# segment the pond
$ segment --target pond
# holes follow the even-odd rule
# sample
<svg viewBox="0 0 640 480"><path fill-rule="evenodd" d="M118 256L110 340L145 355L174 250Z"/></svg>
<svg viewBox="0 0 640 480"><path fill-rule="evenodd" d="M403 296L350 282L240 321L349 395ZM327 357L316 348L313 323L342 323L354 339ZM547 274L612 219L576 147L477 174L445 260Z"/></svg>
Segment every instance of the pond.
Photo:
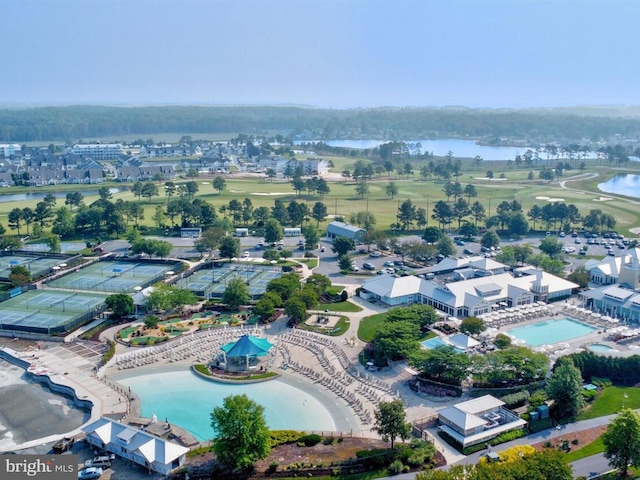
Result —
<svg viewBox="0 0 640 480"><path fill-rule="evenodd" d="M431 140L407 140L406 143L415 143L419 142L421 145L421 153L430 152L437 156L445 156L450 150L455 157L464 158L472 158L479 156L488 161L497 160L513 160L518 155L523 155L529 147L479 145L475 140L449 139L433 139ZM371 149L389 141L387 140L322 140L325 144L336 147L341 147L359 149ZM545 154L541 152L540 158L546 160ZM295 144L305 143L310 141L296 141Z"/></svg>
<svg viewBox="0 0 640 480"><path fill-rule="evenodd" d="M57 198L65 199L68 192L64 187L66 186L62 185L60 187L61 191L54 192L50 191L46 192L45 191L32 193L2 194L0 196L0 202L17 202L29 200L43 200L47 194L52 194ZM86 197L91 196L97 196L99 191L96 189L91 189L87 190L73 190L78 191ZM119 193L123 189L117 188L109 188L109 193L114 194ZM10 191L11 187L5 189Z"/></svg>
<svg viewBox="0 0 640 480"><path fill-rule="evenodd" d="M636 198L640 198L640 175L634 174L625 174L623 175L617 175L605 182L598 184L598 189L605 193L618 194Z"/></svg>

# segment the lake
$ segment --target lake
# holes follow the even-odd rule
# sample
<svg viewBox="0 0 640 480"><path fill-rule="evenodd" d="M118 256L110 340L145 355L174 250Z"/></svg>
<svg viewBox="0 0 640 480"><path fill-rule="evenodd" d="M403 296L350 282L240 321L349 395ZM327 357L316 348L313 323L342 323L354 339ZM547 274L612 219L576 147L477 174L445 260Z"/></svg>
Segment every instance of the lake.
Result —
<svg viewBox="0 0 640 480"><path fill-rule="evenodd" d="M50 192L21 193L19 194L8 194L4 195L0 194L0 202L8 202L32 200L43 200L47 194L52 194L57 198L66 198L67 193L70 193L66 191ZM98 189L91 189L89 190L79 190L85 197L98 195ZM118 188L108 188L111 194L119 193L122 190ZM64 190L64 185L59 187Z"/></svg>
<svg viewBox="0 0 640 480"><path fill-rule="evenodd" d="M598 189L606 193L623 195L636 198L640 198L640 175L634 174L625 174L623 175L618 175L605 182L598 184Z"/></svg>
<svg viewBox="0 0 640 480"><path fill-rule="evenodd" d="M421 152L427 151L432 153L437 156L445 156L450 150L455 157L466 158L473 158L479 155L485 160L513 160L518 155L524 154L528 147L496 146L479 145L473 140L451 139L439 139L437 140L410 140L405 143L414 143L418 142L422 145ZM361 149L371 149L389 141L386 140L328 140L323 142L330 146ZM546 155L540 152L540 158L546 160ZM299 144L304 142L297 141L293 143Z"/></svg>

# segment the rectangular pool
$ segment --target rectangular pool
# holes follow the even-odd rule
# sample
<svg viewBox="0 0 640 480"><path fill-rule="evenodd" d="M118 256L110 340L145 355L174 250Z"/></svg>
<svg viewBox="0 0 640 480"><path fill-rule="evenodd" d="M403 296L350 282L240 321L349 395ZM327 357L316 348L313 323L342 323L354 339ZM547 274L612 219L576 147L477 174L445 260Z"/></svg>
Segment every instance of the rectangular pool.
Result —
<svg viewBox="0 0 640 480"><path fill-rule="evenodd" d="M549 320L511 329L507 332L514 337L525 341L527 345L533 347L545 344L552 344L562 342L592 333L598 329L569 318L565 318L558 320Z"/></svg>
<svg viewBox="0 0 640 480"><path fill-rule="evenodd" d="M444 341L439 337L435 337L421 342L422 346L427 349L434 349L441 346L445 346L452 347L453 345ZM454 347L456 351L460 353L465 351L457 347Z"/></svg>

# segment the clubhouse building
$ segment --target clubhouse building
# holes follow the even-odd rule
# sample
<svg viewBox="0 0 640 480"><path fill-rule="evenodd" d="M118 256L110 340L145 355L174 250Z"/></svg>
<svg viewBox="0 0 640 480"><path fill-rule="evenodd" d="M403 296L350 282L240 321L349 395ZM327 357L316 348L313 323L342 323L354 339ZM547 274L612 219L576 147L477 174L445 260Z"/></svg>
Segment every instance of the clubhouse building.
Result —
<svg viewBox="0 0 640 480"><path fill-rule="evenodd" d="M450 315L458 317L477 316L501 308L532 304L538 301L551 302L569 297L574 289L578 288L577 284L555 276L533 267L522 267L514 271L495 274L485 271L479 276L459 281L443 282L410 276L396 278L387 274L368 281L363 284L360 296L365 299L377 300L389 306L394 306L415 303L430 305Z"/></svg>

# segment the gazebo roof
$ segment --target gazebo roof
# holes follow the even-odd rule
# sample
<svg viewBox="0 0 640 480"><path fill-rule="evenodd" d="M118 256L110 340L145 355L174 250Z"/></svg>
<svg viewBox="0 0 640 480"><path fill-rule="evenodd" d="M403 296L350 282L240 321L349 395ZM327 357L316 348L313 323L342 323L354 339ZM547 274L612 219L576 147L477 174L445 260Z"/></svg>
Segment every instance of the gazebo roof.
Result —
<svg viewBox="0 0 640 480"><path fill-rule="evenodd" d="M251 357L258 356L263 356L267 355L269 351L274 345L263 338L254 337L249 335L245 335L235 342L232 342L221 347L221 349L225 352L226 356L231 358L236 357L246 357L247 355Z"/></svg>

